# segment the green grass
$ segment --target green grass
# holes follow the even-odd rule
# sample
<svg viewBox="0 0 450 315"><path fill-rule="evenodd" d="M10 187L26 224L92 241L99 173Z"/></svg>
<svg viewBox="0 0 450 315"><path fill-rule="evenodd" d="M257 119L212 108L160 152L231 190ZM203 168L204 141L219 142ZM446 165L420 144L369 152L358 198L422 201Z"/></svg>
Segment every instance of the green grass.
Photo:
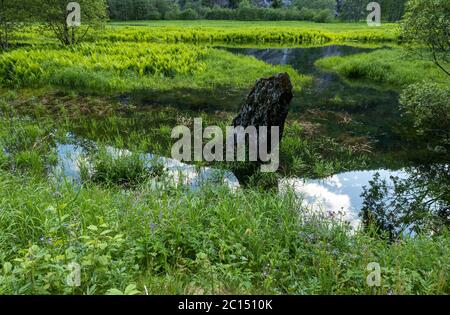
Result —
<svg viewBox="0 0 450 315"><path fill-rule="evenodd" d="M399 49L385 49L367 53L341 57L329 57L317 61L316 65L325 69L333 71L350 80L364 80L362 81L394 86L400 88L415 83L420 82L425 79L444 84L450 84L450 78L430 61L413 59L407 56L403 50Z"/></svg>
<svg viewBox="0 0 450 315"><path fill-rule="evenodd" d="M110 185L117 185L130 188L134 187L150 179L164 175L164 168L161 164L146 162L138 152L121 151L116 149L112 149L108 150L108 147L102 146L95 153L88 157L88 162L81 166L81 170L82 180L87 181L91 181L95 183Z"/></svg>
<svg viewBox="0 0 450 315"><path fill-rule="evenodd" d="M385 23L380 27L373 28L364 23L318 23L302 21L226 21L196 20L194 21L141 21L113 22L107 23L106 28L89 32L87 39L91 41L100 40L135 42L206 43L215 44L219 43L240 44L252 43L262 45L267 43L289 45L306 45L348 41L355 42L372 43L388 42L393 43L401 41L399 37L399 29L397 24ZM39 45L43 42L57 44L51 32L43 30L37 26L28 27L14 34L14 43Z"/></svg>
<svg viewBox="0 0 450 315"><path fill-rule="evenodd" d="M102 294L113 288L121 290L134 283L141 294L147 289L151 294L208 293L342 294L387 294L448 293L449 243L448 234L431 238L419 237L391 244L361 234L349 235L344 224L325 218L306 219L290 194L282 196L246 190L233 193L224 188L205 188L199 192L186 194L173 188L155 191L143 183L138 190L124 192L120 190L93 185L84 186L79 189L68 185L56 186L44 180L32 177L16 177L2 171L0 175L0 229L0 263L3 267L0 277L0 293L25 294L73 293L78 294ZM371 288L366 285L367 263L379 262L382 267L382 288ZM65 281L71 270L67 267L72 261L81 264L81 287L68 287Z"/></svg>
<svg viewBox="0 0 450 315"><path fill-rule="evenodd" d="M240 88L249 88L259 77L272 75L279 72L288 72L296 89L310 79L299 74L289 66L275 66L269 65L252 57L240 56L221 50L185 44L112 43L108 42L101 42L94 44L83 44L66 49L45 48L39 49L28 48L15 50L11 52L0 55L0 83L4 86L20 88L27 87L39 87L48 85L69 90L96 93L120 92L147 89L161 91L186 88L195 89L212 89L217 87Z"/></svg>
<svg viewBox="0 0 450 315"><path fill-rule="evenodd" d="M101 36L112 39L131 41L152 41L156 40L190 42L231 42L235 43L256 42L262 43L267 42L280 42L301 44L322 43L333 41L398 41L398 28L396 24L385 23L379 28L369 28L366 23L317 23L301 21L266 21L262 22L228 21L199 21L149 21L115 22L109 23L107 29Z"/></svg>

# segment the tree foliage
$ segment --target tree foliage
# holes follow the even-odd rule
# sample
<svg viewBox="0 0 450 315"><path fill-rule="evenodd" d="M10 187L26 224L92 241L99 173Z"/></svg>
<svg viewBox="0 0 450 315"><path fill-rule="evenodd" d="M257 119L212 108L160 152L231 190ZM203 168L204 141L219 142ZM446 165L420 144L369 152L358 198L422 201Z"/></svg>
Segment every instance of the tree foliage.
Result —
<svg viewBox="0 0 450 315"><path fill-rule="evenodd" d="M450 1L446 0L410 0L407 4L406 12L402 24L402 34L405 41L409 43L411 48L420 53L420 49L416 46L427 46L427 51L426 56L432 60L437 66L447 74L450 75L450 70L449 66L450 60Z"/></svg>
<svg viewBox="0 0 450 315"><path fill-rule="evenodd" d="M401 106L403 111L412 122L414 128L419 136L425 139L430 144L434 143L444 147L443 150L450 150L450 88L431 82L420 82L422 83L413 84L407 87L402 93L400 99Z"/></svg>
<svg viewBox="0 0 450 315"><path fill-rule="evenodd" d="M65 45L75 44L82 40L87 33L92 28L98 28L107 20L106 0L77 0L81 8L81 26L68 26L67 21L68 14L71 13L67 10L68 0L33 0L33 10L36 17L45 27L50 29L61 43Z"/></svg>
<svg viewBox="0 0 450 315"><path fill-rule="evenodd" d="M339 8L338 14L341 20L346 20L353 21L364 20L368 13L367 8L367 4L371 1L363 0L345 0L341 1L337 1L337 8ZM397 21L401 19L403 15L405 6L406 0L376 0L380 4L381 10L381 16L382 20L387 21Z"/></svg>
<svg viewBox="0 0 450 315"><path fill-rule="evenodd" d="M342 20L349 21L365 19L368 13L366 9L368 1L358 0L295 0L288 4L280 0L263 1L252 0L128 0L107 0L111 19L116 20L182 19L213 19L228 20L232 19L239 20L306 20L320 22L330 22L334 17L338 17ZM397 21L403 16L405 0L378 0L382 7L382 18L387 21ZM190 9L195 10L197 14L190 12L182 13Z"/></svg>
<svg viewBox="0 0 450 315"><path fill-rule="evenodd" d="M0 49L8 49L10 42L11 37L11 33L16 30L21 26L23 26L24 22L28 21L30 17L30 13L28 9L29 5L29 0L18 1L16 0L0 0Z"/></svg>

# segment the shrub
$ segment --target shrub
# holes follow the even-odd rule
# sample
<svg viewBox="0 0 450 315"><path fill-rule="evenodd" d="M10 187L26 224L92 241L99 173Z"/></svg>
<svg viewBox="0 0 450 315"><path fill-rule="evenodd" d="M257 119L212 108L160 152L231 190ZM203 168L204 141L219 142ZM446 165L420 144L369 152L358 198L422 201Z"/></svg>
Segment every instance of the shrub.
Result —
<svg viewBox="0 0 450 315"><path fill-rule="evenodd" d="M422 82L410 85L401 93L400 101L402 109L407 116L412 120L415 130L420 135L432 142L436 139L445 145L450 145L450 87L432 82Z"/></svg>
<svg viewBox="0 0 450 315"><path fill-rule="evenodd" d="M258 10L258 16L260 20L278 21L287 19L286 18L285 12L284 10L269 8L263 8Z"/></svg>
<svg viewBox="0 0 450 315"><path fill-rule="evenodd" d="M317 12L316 13L313 18L314 23L315 22L322 23L330 22L333 18L331 10L325 9Z"/></svg>
<svg viewBox="0 0 450 315"><path fill-rule="evenodd" d="M162 17L161 13L159 12L158 11L155 7L151 7L145 15L145 19L150 20L160 20Z"/></svg>
<svg viewBox="0 0 450 315"><path fill-rule="evenodd" d="M303 18L303 17L299 10L295 10L291 9L290 10L286 10L285 15L285 20L292 21L298 20L302 20Z"/></svg>
<svg viewBox="0 0 450 315"><path fill-rule="evenodd" d="M88 179L87 177L89 172L85 169L82 173L85 180L90 179L92 182L97 183L122 185L128 187L132 187L142 183L151 175L150 171L146 168L145 162L139 154L128 154L128 152L123 152L117 151L112 152L103 147L91 158L92 167L91 165L92 171Z"/></svg>
<svg viewBox="0 0 450 315"><path fill-rule="evenodd" d="M227 8L215 7L208 11L205 17L206 19L213 20L229 20L236 19L237 15L236 14L236 10L229 9Z"/></svg>
<svg viewBox="0 0 450 315"><path fill-rule="evenodd" d="M315 14L314 15L314 10L309 9L305 8L301 8L299 12L299 16L301 20L306 20L310 21L314 18Z"/></svg>
<svg viewBox="0 0 450 315"><path fill-rule="evenodd" d="M180 14L180 11L177 6L175 9L172 9L166 12L164 16L164 19L167 20L176 20L178 19Z"/></svg>
<svg viewBox="0 0 450 315"><path fill-rule="evenodd" d="M198 19L198 12L191 8L188 8L180 13L179 18L182 20L194 20Z"/></svg>
<svg viewBox="0 0 450 315"><path fill-rule="evenodd" d="M237 18L240 20L247 20L252 21L257 20L257 12L255 8L253 7L241 7L237 9Z"/></svg>

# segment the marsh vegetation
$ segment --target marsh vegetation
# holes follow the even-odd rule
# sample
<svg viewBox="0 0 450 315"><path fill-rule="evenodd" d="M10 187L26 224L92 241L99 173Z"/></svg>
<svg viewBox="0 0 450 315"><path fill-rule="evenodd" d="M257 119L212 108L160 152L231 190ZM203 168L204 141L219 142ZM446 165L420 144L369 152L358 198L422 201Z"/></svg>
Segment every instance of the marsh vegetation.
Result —
<svg viewBox="0 0 450 315"><path fill-rule="evenodd" d="M315 23L303 21L114 21L89 32L76 44L61 45L49 28L35 20L25 28L16 27L0 55L0 294L166 294L449 294L449 179L450 77L438 67L423 43L408 41L398 23L385 23L377 29L358 22ZM197 162L187 166L169 160L173 143L170 131L179 124L192 128L194 118L201 117L205 125L217 125L224 129L232 120L256 79L287 71L295 89L280 148L280 167L276 173L263 174L247 163ZM310 186L336 199L341 198L318 184L320 180L356 186L361 183L345 174L367 171L393 175L392 179L373 176L356 193L364 199L357 210L349 201L347 210L325 204L316 212L297 188L281 183L298 182L304 194ZM189 170L219 170L210 180L189 185L174 176L170 167L174 165ZM367 287L367 263L378 262L382 267L382 286ZM66 281L72 261L81 266L81 286L68 286ZM450 64L440 54L439 65L445 68Z"/></svg>

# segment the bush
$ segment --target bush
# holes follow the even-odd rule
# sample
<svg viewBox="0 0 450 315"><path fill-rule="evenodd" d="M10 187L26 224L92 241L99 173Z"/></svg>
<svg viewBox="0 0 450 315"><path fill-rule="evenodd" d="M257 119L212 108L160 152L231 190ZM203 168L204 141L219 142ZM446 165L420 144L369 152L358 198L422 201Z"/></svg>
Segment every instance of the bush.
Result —
<svg viewBox="0 0 450 315"><path fill-rule="evenodd" d="M178 8L178 7L175 9L173 9L166 12L164 18L166 20L177 20L179 18L180 12Z"/></svg>
<svg viewBox="0 0 450 315"><path fill-rule="evenodd" d="M407 117L411 119L417 134L426 138L430 141L436 140L440 142L444 145L450 145L450 87L431 82L422 82L410 85L403 91L400 98L400 102L403 110Z"/></svg>
<svg viewBox="0 0 450 315"><path fill-rule="evenodd" d="M198 19L198 14L194 9L190 8L188 8L180 13L179 18L182 20L193 20Z"/></svg>
<svg viewBox="0 0 450 315"><path fill-rule="evenodd" d="M285 20L292 21L298 20L302 20L302 15L299 10L287 10L285 13Z"/></svg>
<svg viewBox="0 0 450 315"><path fill-rule="evenodd" d="M240 20L247 20L252 21L257 20L257 10L253 7L241 7L237 9L237 18Z"/></svg>
<svg viewBox="0 0 450 315"><path fill-rule="evenodd" d="M300 20L306 20L311 21L314 17L314 11L310 9L304 8L303 8L298 12Z"/></svg>
<svg viewBox="0 0 450 315"><path fill-rule="evenodd" d="M326 9L316 12L316 14L314 16L313 21L319 23L325 23L330 22L333 18L331 10L327 9Z"/></svg>
<svg viewBox="0 0 450 315"><path fill-rule="evenodd" d="M211 20L229 20L236 19L237 16L236 11L231 9L218 7L215 7L209 11L206 15L205 18Z"/></svg>
<svg viewBox="0 0 450 315"><path fill-rule="evenodd" d="M260 20L278 21L283 20L286 18L284 10L269 8L263 8L258 10L258 16Z"/></svg>
<svg viewBox="0 0 450 315"><path fill-rule="evenodd" d="M162 19L162 16L160 12L154 7L151 7L145 16L145 19L150 20L158 20Z"/></svg>
<svg viewBox="0 0 450 315"><path fill-rule="evenodd" d="M145 181L145 179L149 177L150 173L145 166L145 161L137 154L128 154L120 152L110 152L105 148L101 148L97 154L93 156L91 163L92 163L92 173L88 176L89 173L85 165L82 172L84 180L90 179L92 182L97 183L114 184L126 186L126 187L135 186Z"/></svg>

